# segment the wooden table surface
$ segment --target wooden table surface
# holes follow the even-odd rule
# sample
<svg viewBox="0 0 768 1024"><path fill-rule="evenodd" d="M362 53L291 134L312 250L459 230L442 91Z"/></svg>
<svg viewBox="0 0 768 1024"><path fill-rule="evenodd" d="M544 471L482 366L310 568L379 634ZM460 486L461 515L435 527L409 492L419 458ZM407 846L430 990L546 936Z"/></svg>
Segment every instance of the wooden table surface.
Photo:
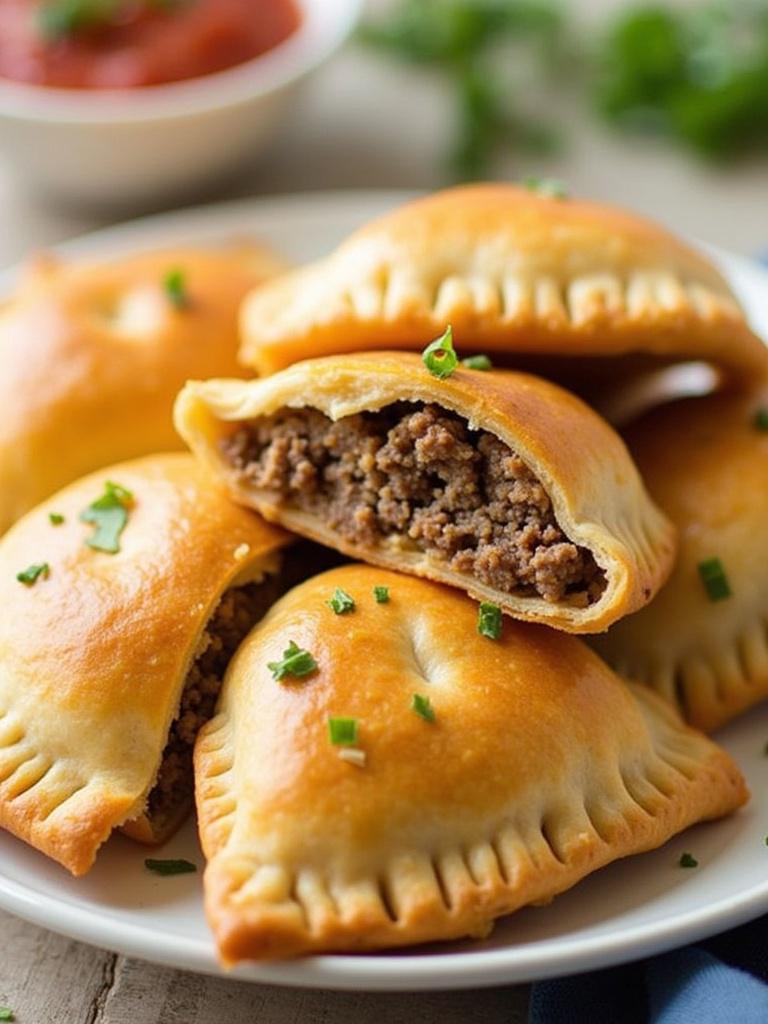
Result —
<svg viewBox="0 0 768 1024"><path fill-rule="evenodd" d="M485 1024L523 1024L527 1016L527 990L525 986L482 990L435 993L365 993L295 990L202 976L160 967L96 949L47 932L0 912L0 1006L12 1007L18 1024L369 1024L460 1024L479 1019Z"/></svg>

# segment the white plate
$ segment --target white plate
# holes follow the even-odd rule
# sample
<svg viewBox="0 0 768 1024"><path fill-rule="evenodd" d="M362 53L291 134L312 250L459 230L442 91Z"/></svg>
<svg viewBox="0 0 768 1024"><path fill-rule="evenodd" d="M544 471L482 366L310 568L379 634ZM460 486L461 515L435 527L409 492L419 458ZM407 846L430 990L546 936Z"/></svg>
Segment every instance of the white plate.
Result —
<svg viewBox="0 0 768 1024"><path fill-rule="evenodd" d="M724 729L720 737L747 775L754 796L747 809L723 823L697 826L660 850L607 867L545 908L527 909L499 923L489 940L371 956L321 956L290 963L247 966L235 970L234 977L298 986L363 989L417 989L470 987L528 980L597 968L644 956L712 934L768 911L768 760L763 753L768 736L768 706ZM53 863L7 835L0 835L0 906L28 920L92 944L167 965L207 973L220 973L201 909L200 875L159 879L143 870L144 850L119 836L105 846L91 875L75 881ZM402 200L402 193L344 193L250 201L157 217L94 234L63 247L66 251L102 257L137 248L175 243L212 241L250 233L273 243L295 260L307 259L323 253L357 224ZM768 336L768 273L744 259L719 252L713 254L747 304L757 329ZM188 858L203 866L192 824L164 848L159 856ZM696 870L682 870L677 864L682 851L691 851L700 863Z"/></svg>

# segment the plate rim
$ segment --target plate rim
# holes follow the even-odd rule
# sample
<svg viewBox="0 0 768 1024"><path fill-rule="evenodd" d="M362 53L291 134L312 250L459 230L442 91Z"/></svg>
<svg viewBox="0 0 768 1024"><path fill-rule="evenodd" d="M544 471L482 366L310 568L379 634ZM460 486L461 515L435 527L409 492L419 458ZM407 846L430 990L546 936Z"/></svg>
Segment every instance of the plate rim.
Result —
<svg viewBox="0 0 768 1024"><path fill-rule="evenodd" d="M103 914L6 877L0 865L0 907L32 923L89 944L170 967L246 981L296 987L388 991L443 990L526 982L564 974L574 974L614 965L664 951L738 925L768 911L768 879L736 896L732 895L659 919L624 928L619 936L604 934L573 940L574 948L567 951L540 949L538 943L494 949L398 954L325 954L294 961L248 964L224 973L215 959L212 942L206 954L195 939L152 932L147 926L122 921L116 926L108 913ZM243 198L152 214L97 229L45 248L64 255L113 257L134 250L168 247L208 236L213 241L230 235L237 224L241 233L258 237L258 221L279 220L281 212L307 213L322 219L337 209L349 211L350 206L379 211L418 195L414 190L361 188L309 191ZM697 240L692 243L708 253L728 277L758 273L768 286L768 270L749 258ZM9 290L22 268L22 261L0 270L0 292Z"/></svg>

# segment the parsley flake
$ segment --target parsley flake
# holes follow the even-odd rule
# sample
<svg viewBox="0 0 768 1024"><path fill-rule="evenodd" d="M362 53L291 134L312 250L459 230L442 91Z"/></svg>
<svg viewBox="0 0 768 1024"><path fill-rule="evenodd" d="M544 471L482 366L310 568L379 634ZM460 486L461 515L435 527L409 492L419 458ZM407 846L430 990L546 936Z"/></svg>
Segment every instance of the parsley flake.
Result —
<svg viewBox="0 0 768 1024"><path fill-rule="evenodd" d="M561 180L531 176L524 179L523 183L524 187L541 195L550 198L562 200L568 198L570 193L568 188Z"/></svg>
<svg viewBox="0 0 768 1024"><path fill-rule="evenodd" d="M167 297L170 303L177 309L185 309L189 304L189 295L187 289L186 276L183 270L175 268L168 271L163 280L163 286Z"/></svg>
<svg viewBox="0 0 768 1024"><path fill-rule="evenodd" d="M193 873L197 871L196 865L185 859L150 859L144 861L145 867L152 872L162 876L169 876L182 874Z"/></svg>
<svg viewBox="0 0 768 1024"><path fill-rule="evenodd" d="M698 563L698 571L710 601L714 602L729 598L732 593L721 559L714 557Z"/></svg>
<svg viewBox="0 0 768 1024"><path fill-rule="evenodd" d="M486 354L478 354L461 359L461 364L467 368L480 371L486 371L491 370L493 365L491 360Z"/></svg>
<svg viewBox="0 0 768 1024"><path fill-rule="evenodd" d="M426 721L432 723L436 722L436 716L429 697L418 694L413 694L411 707L414 712Z"/></svg>
<svg viewBox="0 0 768 1024"><path fill-rule="evenodd" d="M679 865L682 868L695 868L698 866L698 862L689 852L685 852L680 856Z"/></svg>
<svg viewBox="0 0 768 1024"><path fill-rule="evenodd" d="M376 603L382 604L383 603L388 603L390 599L389 588L385 586L374 586L373 592Z"/></svg>
<svg viewBox="0 0 768 1024"><path fill-rule="evenodd" d="M768 432L768 407L760 407L755 413L753 417L753 425L755 429L761 432Z"/></svg>
<svg viewBox="0 0 768 1024"><path fill-rule="evenodd" d="M0 1007L0 1021L5 1022L14 1022L16 1019L13 1010L7 1007Z"/></svg>
<svg viewBox="0 0 768 1024"><path fill-rule="evenodd" d="M335 745L346 746L355 746L358 736L358 723L357 719L348 717L328 717L328 725L330 742Z"/></svg>
<svg viewBox="0 0 768 1024"><path fill-rule="evenodd" d="M278 662L269 662L267 666L272 673L274 680L281 681L287 677L302 678L317 670L317 664L311 653L299 647L294 641L290 641L289 646L283 652L283 659Z"/></svg>
<svg viewBox="0 0 768 1024"><path fill-rule="evenodd" d="M337 587L333 595L327 603L336 615L340 615L348 613L354 610L356 606L353 597L342 589Z"/></svg>
<svg viewBox="0 0 768 1024"><path fill-rule="evenodd" d="M49 521L51 525L56 526L62 525L65 521L64 515L58 513L50 512L48 515Z"/></svg>
<svg viewBox="0 0 768 1024"><path fill-rule="evenodd" d="M79 515L82 522L94 525L96 529L93 535L86 539L86 544L93 549L112 554L120 551L120 537L127 523L129 509L133 503L133 494L121 485L106 480L104 493Z"/></svg>
<svg viewBox="0 0 768 1024"><path fill-rule="evenodd" d="M502 615L500 607L490 602L482 602L479 607L478 614L477 629L480 634L488 638L495 640L500 638L502 627Z"/></svg>
<svg viewBox="0 0 768 1024"><path fill-rule="evenodd" d="M41 563L39 564L32 564L24 570L17 573L16 579L27 587L31 587L37 582L39 578L47 578L50 573L50 567L48 563Z"/></svg>
<svg viewBox="0 0 768 1024"><path fill-rule="evenodd" d="M452 327L449 325L441 336L430 343L423 351L422 358L424 364L431 374L439 379L446 379L454 372L458 364L458 359L453 344Z"/></svg>

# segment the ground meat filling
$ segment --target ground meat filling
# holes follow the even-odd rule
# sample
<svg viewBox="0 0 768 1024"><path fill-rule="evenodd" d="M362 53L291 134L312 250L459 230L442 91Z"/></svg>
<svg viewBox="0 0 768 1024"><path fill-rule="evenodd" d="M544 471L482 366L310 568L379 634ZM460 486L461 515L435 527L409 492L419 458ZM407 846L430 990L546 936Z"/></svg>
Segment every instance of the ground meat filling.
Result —
<svg viewBox="0 0 768 1024"><path fill-rule="evenodd" d="M282 410L273 416L249 423L221 442L221 452L247 485L270 492L283 503L318 515L346 540L368 546L394 535L406 536L417 548L445 561L452 569L510 594L542 597L547 601L583 607L597 600L605 587L604 575L588 551L571 543L559 528L546 490L518 455L493 434L470 429L463 418L433 404L396 403L377 412L349 416L334 423L316 409Z"/></svg>
<svg viewBox="0 0 768 1024"><path fill-rule="evenodd" d="M242 640L278 597L277 578L269 578L264 581L229 590L222 597L201 638L197 656L187 676L178 716L172 724L155 785L149 796L147 814L157 829L161 829L186 811L193 797L193 772L192 755L195 740L200 729L213 715L227 666Z"/></svg>

